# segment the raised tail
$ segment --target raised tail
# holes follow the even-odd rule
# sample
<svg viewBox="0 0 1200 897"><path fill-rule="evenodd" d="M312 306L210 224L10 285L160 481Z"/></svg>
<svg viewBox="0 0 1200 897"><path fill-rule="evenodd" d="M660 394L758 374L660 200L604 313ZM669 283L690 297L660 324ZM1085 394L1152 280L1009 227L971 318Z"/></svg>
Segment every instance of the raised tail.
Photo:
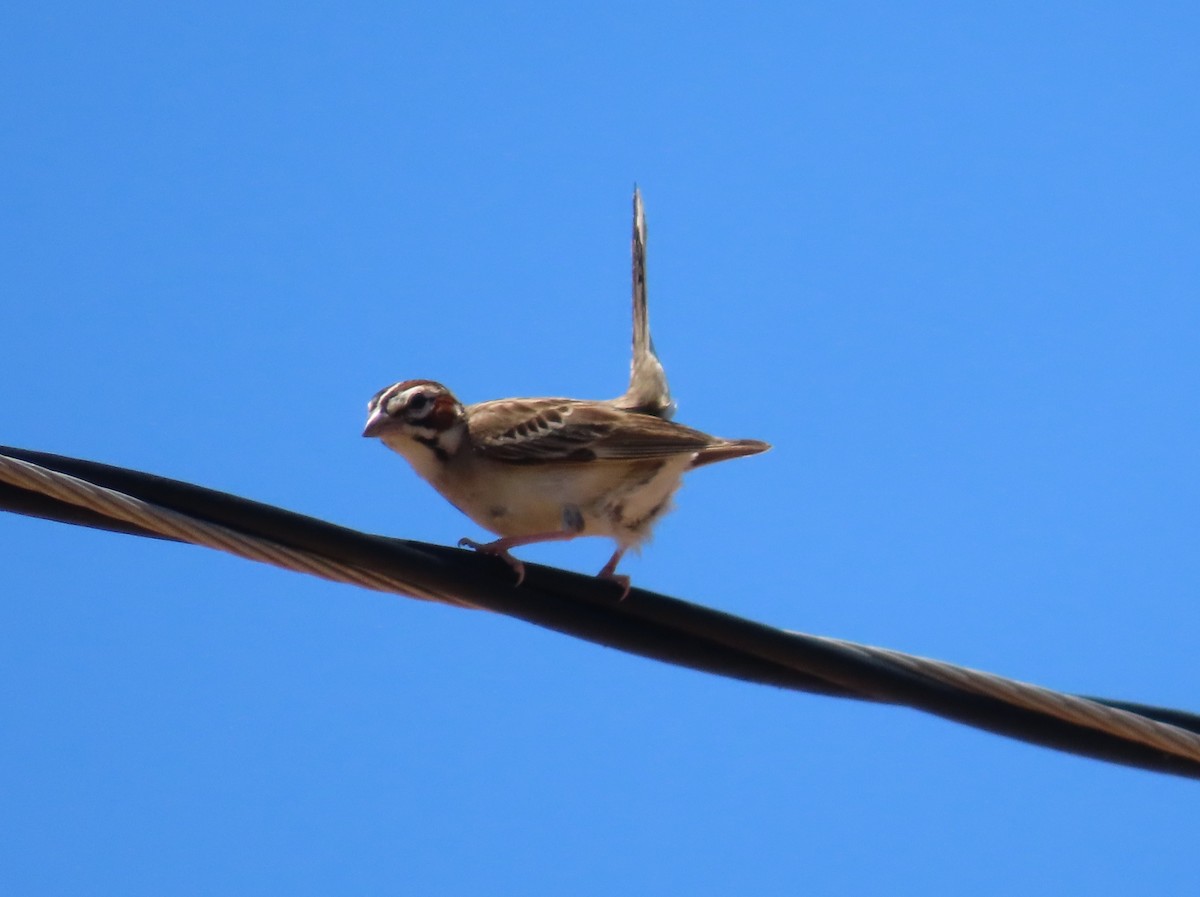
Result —
<svg viewBox="0 0 1200 897"><path fill-rule="evenodd" d="M648 315L646 277L646 233L645 216L640 191L635 187L633 202L632 265L632 285L633 353L629 386L625 394L613 401L614 405L625 410L670 419L674 411L665 371L656 353L650 333Z"/></svg>

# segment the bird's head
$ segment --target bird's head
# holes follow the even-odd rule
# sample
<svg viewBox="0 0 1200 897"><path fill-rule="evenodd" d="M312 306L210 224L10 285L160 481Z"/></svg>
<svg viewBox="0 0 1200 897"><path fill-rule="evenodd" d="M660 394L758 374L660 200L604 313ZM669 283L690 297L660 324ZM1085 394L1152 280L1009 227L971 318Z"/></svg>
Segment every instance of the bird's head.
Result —
<svg viewBox="0 0 1200 897"><path fill-rule="evenodd" d="M409 457L409 446L421 445L443 460L456 451L461 440L466 411L460 401L442 384L428 380L407 380L382 389L368 403L368 419L362 434L365 437L377 437L394 450Z"/></svg>

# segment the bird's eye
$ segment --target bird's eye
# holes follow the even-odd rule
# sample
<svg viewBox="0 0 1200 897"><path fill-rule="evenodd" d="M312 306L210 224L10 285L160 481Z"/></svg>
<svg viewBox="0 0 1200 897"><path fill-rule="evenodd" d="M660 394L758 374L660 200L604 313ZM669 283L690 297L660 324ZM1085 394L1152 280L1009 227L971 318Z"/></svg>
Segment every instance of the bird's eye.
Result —
<svg viewBox="0 0 1200 897"><path fill-rule="evenodd" d="M429 404L429 397L425 394L421 393L417 393L410 398L408 404L409 411L421 411Z"/></svg>

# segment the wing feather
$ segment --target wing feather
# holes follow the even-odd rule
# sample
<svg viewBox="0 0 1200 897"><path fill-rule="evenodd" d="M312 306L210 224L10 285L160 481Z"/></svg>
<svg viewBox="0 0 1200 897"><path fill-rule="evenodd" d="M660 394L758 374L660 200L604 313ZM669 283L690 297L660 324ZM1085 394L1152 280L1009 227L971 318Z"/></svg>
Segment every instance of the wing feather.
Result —
<svg viewBox="0 0 1200 897"><path fill-rule="evenodd" d="M697 453L724 442L699 431L652 416L622 411L606 403L564 399L507 399L470 406L468 419L472 440L478 449L490 458L511 463L530 463L546 461L649 460Z"/></svg>

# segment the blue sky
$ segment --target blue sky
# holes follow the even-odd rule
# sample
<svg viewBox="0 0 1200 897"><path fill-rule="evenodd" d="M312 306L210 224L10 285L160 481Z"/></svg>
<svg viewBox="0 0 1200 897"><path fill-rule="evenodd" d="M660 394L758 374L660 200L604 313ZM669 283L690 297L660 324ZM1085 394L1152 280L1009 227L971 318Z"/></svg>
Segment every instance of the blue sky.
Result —
<svg viewBox="0 0 1200 897"><path fill-rule="evenodd" d="M628 198L636 180L647 197L651 317L684 423L723 435L771 440L774 452L695 473L649 548L624 566L639 584L776 625L929 655L1066 690L1200 710L1195 661L1199 621L1200 167L1200 16L1192 4L755 4L609 4L583 12L545 3L426 8L347 4L31 5L4 11L0 284L0 442L153 471L377 532L446 543L481 534L377 443L358 438L369 396L410 376L442 379L468 402L510 395L616 396L628 365ZM404 893L459 894L1126 893L1131 880L1148 894L1194 882L1196 784L1025 746L908 711L781 693L660 665L499 618L356 591L206 552L0 514L5 586L0 604L0 873L18 894ZM600 567L610 546L593 541L527 549L523 557L586 571Z"/></svg>

